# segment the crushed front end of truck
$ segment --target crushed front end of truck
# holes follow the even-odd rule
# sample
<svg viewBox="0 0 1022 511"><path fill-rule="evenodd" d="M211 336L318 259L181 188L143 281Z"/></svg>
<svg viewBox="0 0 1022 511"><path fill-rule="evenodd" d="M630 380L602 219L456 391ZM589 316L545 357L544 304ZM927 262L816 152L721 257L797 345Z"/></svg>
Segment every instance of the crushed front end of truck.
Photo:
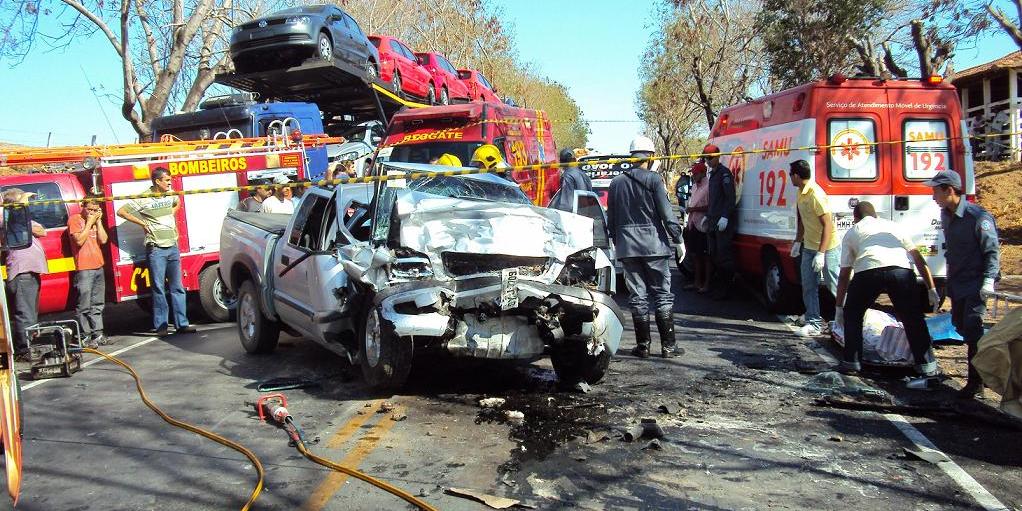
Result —
<svg viewBox="0 0 1022 511"><path fill-rule="evenodd" d="M609 250L594 246L594 221L587 217L531 205L513 184L494 176L465 176L427 187L388 190L378 205L374 230L380 242L350 254L355 277L374 288L372 304L380 323L380 334L410 342L415 350L433 349L468 358L533 360L549 354L561 381L595 383L602 378L611 357L618 349L623 328L623 315L612 298L614 272ZM367 352L374 350L372 336L365 336ZM507 188L518 193L507 198L500 196Z"/></svg>

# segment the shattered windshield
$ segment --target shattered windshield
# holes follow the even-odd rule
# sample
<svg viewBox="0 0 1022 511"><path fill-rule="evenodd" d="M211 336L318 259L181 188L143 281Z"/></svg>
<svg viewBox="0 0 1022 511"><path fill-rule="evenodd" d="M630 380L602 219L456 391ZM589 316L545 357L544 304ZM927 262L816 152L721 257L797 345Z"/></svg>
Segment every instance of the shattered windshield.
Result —
<svg viewBox="0 0 1022 511"><path fill-rule="evenodd" d="M513 185L470 178L442 176L412 180L407 184L408 189L420 192L447 197L474 200L483 200L505 202L516 204L532 205L529 199L518 187Z"/></svg>
<svg viewBox="0 0 1022 511"><path fill-rule="evenodd" d="M514 184L493 175L485 175L476 177L463 176L459 177L441 176L409 180L404 188L409 191L466 200L496 201L514 204L532 205L527 196ZM373 222L372 237L374 241L385 241L389 234L399 188L384 187L377 199Z"/></svg>

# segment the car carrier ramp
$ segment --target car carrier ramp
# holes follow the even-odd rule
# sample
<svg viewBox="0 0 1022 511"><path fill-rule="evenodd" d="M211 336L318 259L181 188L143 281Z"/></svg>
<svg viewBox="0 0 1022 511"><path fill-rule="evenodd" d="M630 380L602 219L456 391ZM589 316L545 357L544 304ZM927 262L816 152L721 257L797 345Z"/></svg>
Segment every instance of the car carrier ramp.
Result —
<svg viewBox="0 0 1022 511"><path fill-rule="evenodd" d="M318 105L325 119L351 115L353 123L377 119L387 124L393 115L404 108L424 107L429 105L412 102L399 97L388 90L386 83L378 80L368 82L364 79L362 69L337 61L332 63L319 61L282 69L244 73L225 73L216 76L215 83L258 94L260 100L292 101L313 103Z"/></svg>

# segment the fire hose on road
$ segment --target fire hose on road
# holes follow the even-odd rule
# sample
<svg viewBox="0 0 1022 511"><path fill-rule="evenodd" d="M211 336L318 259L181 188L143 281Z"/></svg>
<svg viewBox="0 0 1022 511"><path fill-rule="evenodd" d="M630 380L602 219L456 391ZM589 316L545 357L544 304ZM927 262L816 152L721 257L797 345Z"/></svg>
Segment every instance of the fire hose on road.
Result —
<svg viewBox="0 0 1022 511"><path fill-rule="evenodd" d="M365 474L355 469L341 465L315 455L308 450L304 440L304 434L286 408L287 402L283 394L266 395L257 401L257 411L262 420L273 420L285 430L299 452L312 461L323 466L359 479L390 493L416 506L423 511L437 511L431 505L388 483ZM167 414L152 401L144 389L139 375L129 364L115 357L91 348L81 348L79 352L92 354L103 358L126 369L135 381L138 393L145 405L171 425L199 435L242 453L251 461L258 474L258 480L241 511L246 511L252 508L264 486L265 470L257 456L245 446L210 431L174 418Z"/></svg>

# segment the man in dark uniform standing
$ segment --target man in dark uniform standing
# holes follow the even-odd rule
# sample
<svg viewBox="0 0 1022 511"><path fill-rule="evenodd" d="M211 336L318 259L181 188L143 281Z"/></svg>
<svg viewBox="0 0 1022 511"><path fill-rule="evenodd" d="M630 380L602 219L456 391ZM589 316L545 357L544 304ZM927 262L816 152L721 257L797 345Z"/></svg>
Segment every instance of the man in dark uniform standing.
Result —
<svg viewBox="0 0 1022 511"><path fill-rule="evenodd" d="M955 171L945 170L939 172L925 184L933 188L933 199L941 208L941 222L945 239L945 255L947 266L947 294L951 300L952 323L968 344L968 382L960 392L961 397L974 397L982 391L982 381L972 362L977 350L979 340L983 335L983 318L986 308L986 299L995 293L994 284L1000 278L999 249L996 225L992 216L980 206L969 202L962 195L961 177Z"/></svg>
<svg viewBox="0 0 1022 511"><path fill-rule="evenodd" d="M735 216L736 212L736 195L734 179L730 169L720 163L720 149L715 145L709 144L704 147L703 152L708 171L709 181L709 204L705 219L708 228L707 233L708 251L717 273L717 281L712 285L713 289L711 297L715 300L723 300L727 299L735 271L735 265L733 251L733 239L736 228Z"/></svg>
<svg viewBox="0 0 1022 511"><path fill-rule="evenodd" d="M577 167L573 167L561 168L560 189L547 207L569 212L572 212L574 203L574 192L577 190L590 192L593 190L590 178L581 169ZM572 149L566 148L561 150L559 157L560 163L569 163L577 161Z"/></svg>
<svg viewBox="0 0 1022 511"><path fill-rule="evenodd" d="M671 208L663 179L655 172L656 162L647 160L612 179L610 184L608 222L615 245L616 254L623 264L635 330L637 346L631 351L634 356L645 358L650 354L650 328L648 315L651 301L655 311L656 322L660 335L663 358L670 358L684 354L684 350L676 345L673 309L674 299L671 289L670 259L674 254L683 260L684 248L681 242L681 227ZM631 142L630 153L635 158L651 158L655 152L653 141L644 136L638 136Z"/></svg>

